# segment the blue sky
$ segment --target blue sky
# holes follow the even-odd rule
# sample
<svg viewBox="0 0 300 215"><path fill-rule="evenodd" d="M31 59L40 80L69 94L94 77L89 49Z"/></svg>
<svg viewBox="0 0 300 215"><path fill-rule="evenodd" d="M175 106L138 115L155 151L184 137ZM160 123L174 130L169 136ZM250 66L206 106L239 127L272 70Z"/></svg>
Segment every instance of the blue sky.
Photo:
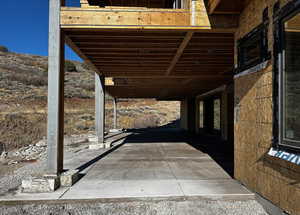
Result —
<svg viewBox="0 0 300 215"><path fill-rule="evenodd" d="M0 39L0 45L3 45L9 48L10 51L14 52L32 54L46 56L48 55L48 28L49 0L32 0L20 1L22 0L14 1L10 0L1 2L0 13L0 24L1 28ZM66 59L79 60L81 59L70 49L66 47ZM68 6L79 6L79 0L67 0Z"/></svg>

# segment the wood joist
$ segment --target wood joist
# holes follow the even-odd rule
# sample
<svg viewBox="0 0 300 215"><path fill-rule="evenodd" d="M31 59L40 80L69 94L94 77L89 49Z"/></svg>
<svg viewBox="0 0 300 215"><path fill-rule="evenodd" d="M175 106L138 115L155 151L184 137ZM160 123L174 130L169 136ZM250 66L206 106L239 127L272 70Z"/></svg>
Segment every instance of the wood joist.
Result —
<svg viewBox="0 0 300 215"><path fill-rule="evenodd" d="M250 1L248 0L207 0L206 2L209 14L240 14L244 7L247 1Z"/></svg>
<svg viewBox="0 0 300 215"><path fill-rule="evenodd" d="M141 30L117 30L105 31L90 29L77 31L64 29L64 32L75 47L75 51L79 52L106 77L112 77L114 86L107 86L108 92L116 97L135 97L133 98L147 97L163 99L168 99L181 98L188 95L194 95L208 91L231 81L232 77L233 57L233 49L234 45L233 34L229 33L206 33L183 31L166 31L162 30L158 31Z"/></svg>

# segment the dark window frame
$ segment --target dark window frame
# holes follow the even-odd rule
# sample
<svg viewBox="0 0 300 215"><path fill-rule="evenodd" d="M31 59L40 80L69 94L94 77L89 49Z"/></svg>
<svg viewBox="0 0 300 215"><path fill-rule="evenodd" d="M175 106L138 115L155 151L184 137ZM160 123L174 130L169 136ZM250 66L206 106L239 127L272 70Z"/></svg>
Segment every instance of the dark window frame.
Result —
<svg viewBox="0 0 300 215"><path fill-rule="evenodd" d="M216 96L213 98L214 108L214 115L213 119L214 123L214 128L213 128L215 132L219 134L220 133L221 135L222 128L221 117L222 113L221 109L222 107L222 103L221 94L220 96ZM215 116L215 101L218 100L219 100L219 126L218 124L219 128L220 129L215 128L215 119L216 121Z"/></svg>
<svg viewBox="0 0 300 215"><path fill-rule="evenodd" d="M271 55L269 51L268 44L268 31L269 27L268 8L266 8L263 13L263 19L262 23L242 38L237 42L238 56L238 67L236 71L236 75L237 74L244 71L256 66L266 61L271 59ZM254 41L258 41L259 49L259 54L258 59L252 62L247 62L247 60L245 54L248 50L246 49L250 46L254 44L255 45Z"/></svg>
<svg viewBox="0 0 300 215"><path fill-rule="evenodd" d="M210 95L204 98L201 98L199 101L199 111L200 109L200 102L203 102L203 128L200 127L200 121L199 124L199 131L204 133L209 134L216 136L221 136L222 132L222 122L221 124L222 118L222 112L221 107L222 109L222 95L219 93L215 93L217 94ZM215 129L214 124L215 119L214 104L215 100L220 100L220 108L219 112L220 116L220 121L219 123L220 129ZM209 123L210 126L208 128L208 123L207 119L209 119L209 117L207 115L206 109L206 105L207 101L210 105L213 105L208 108L213 111L212 112L210 111L208 112L211 113ZM199 112L199 117L200 115L200 110Z"/></svg>
<svg viewBox="0 0 300 215"><path fill-rule="evenodd" d="M199 123L199 127L200 131L202 129L204 129L204 100L200 100L198 101L199 109L199 118L198 116ZM200 110L202 109L202 111ZM202 105L202 108L201 107Z"/></svg>
<svg viewBox="0 0 300 215"><path fill-rule="evenodd" d="M288 4L280 10L274 10L274 51L273 84L273 115L274 119L273 130L273 147L284 150L295 152L295 151L300 152L300 141L290 141L287 139L283 138L284 130L283 114L284 112L284 77L283 79L284 71L284 62L285 55L283 54L285 49L285 41L284 26L285 22L289 20L298 14L300 14L300 0L294 0Z"/></svg>

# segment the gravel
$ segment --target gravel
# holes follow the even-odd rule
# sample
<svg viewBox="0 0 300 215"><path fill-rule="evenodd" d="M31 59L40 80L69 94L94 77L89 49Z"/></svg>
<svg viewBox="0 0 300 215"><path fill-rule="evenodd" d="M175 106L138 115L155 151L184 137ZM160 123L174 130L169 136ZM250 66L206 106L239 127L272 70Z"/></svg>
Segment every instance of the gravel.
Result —
<svg viewBox="0 0 300 215"><path fill-rule="evenodd" d="M1 172L0 177L0 196L9 193L14 192L21 185L22 179L32 175L42 175L46 166L46 140L41 140L35 144L29 145L13 151L8 153L2 153L0 161L0 168L5 168L6 171ZM65 138L65 152L70 153L75 152L85 146L88 141L88 137L94 136L90 134L85 135L74 135Z"/></svg>
<svg viewBox="0 0 300 215"><path fill-rule="evenodd" d="M22 181L22 179L31 175L38 175L42 174L42 173L45 168L45 161L42 161L34 163L31 164L27 164L19 168L12 173L14 174L5 175L4 177L0 178L0 195L4 195L9 192L11 192L17 189L20 185ZM5 167L8 168L10 167Z"/></svg>
<svg viewBox="0 0 300 215"><path fill-rule="evenodd" d="M215 200L217 201L211 200L200 199L198 200L166 200L154 201L156 200L148 201L146 200L142 201L120 202L107 203L99 202L72 202L60 204L58 203L45 204L41 203L20 205L14 205L0 206L0 214L12 214L10 215L19 214L60 215L74 215L79 214L92 215L96 214L115 215L135 215L139 214L148 215L219 215L267 215L261 205L254 200L237 201Z"/></svg>
<svg viewBox="0 0 300 215"><path fill-rule="evenodd" d="M148 215L267 215L264 209L256 200L250 199L239 200L217 199L200 198L195 197L190 199L181 198L163 199L145 199L141 200L137 199L108 200L78 201L56 201L20 202L8 203L0 202L0 215L4 215L8 214L12 215L17 214L33 215L37 214L42 215L74 215L79 214L92 215L96 214L115 215L135 215L139 214ZM24 163L9 174L5 175L0 178L0 195L12 194L16 192L21 183L22 179L30 175L38 175L42 174L46 164L44 157L33 163ZM95 137L90 134L85 136L73 136L66 140L66 151L69 153L75 152L81 147L81 143L85 142L90 138ZM21 148L19 154L27 149L30 158L30 151L37 151L37 154L42 154L45 152L46 144L43 140L27 148ZM44 149L41 151L38 149Z"/></svg>

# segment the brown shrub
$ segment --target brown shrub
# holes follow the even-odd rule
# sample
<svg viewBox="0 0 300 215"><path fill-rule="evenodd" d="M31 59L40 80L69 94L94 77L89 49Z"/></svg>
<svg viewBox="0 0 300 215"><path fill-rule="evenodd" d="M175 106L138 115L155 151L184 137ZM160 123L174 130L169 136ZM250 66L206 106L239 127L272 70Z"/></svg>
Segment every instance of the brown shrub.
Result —
<svg viewBox="0 0 300 215"><path fill-rule="evenodd" d="M0 46L0 52L9 52L8 48L4 46Z"/></svg>
<svg viewBox="0 0 300 215"><path fill-rule="evenodd" d="M85 90L89 91L93 91L94 93L95 89L95 85L93 84L82 84L80 87Z"/></svg>
<svg viewBox="0 0 300 215"><path fill-rule="evenodd" d="M138 128L136 129L143 128L151 128L159 126L160 122L160 120L157 116L153 115L146 115L144 116L140 116L140 117L135 119L134 122L134 128Z"/></svg>
<svg viewBox="0 0 300 215"><path fill-rule="evenodd" d="M68 72L77 72L77 70L76 66L72 61L66 60L65 63L65 70Z"/></svg>
<svg viewBox="0 0 300 215"><path fill-rule="evenodd" d="M40 140L44 136L46 135L46 114L27 114L13 113L5 116L0 122L0 142L5 143L6 150L10 150L15 148L19 148L27 145L32 144Z"/></svg>
<svg viewBox="0 0 300 215"><path fill-rule="evenodd" d="M47 78L46 76L28 75L28 73L23 73L25 74L19 73L11 73L8 77L7 75L7 79L11 81L17 81L24 84L25 85L42 86L46 86L47 84Z"/></svg>

